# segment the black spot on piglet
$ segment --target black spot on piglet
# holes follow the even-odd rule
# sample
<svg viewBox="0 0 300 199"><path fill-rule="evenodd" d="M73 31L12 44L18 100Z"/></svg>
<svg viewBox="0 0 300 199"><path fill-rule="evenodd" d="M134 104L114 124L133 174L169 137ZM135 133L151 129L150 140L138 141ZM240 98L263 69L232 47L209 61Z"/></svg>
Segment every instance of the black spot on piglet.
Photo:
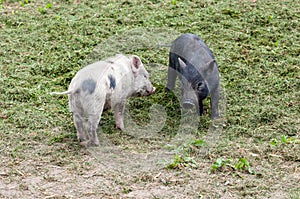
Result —
<svg viewBox="0 0 300 199"><path fill-rule="evenodd" d="M110 64L114 64L114 62L110 60L105 61Z"/></svg>
<svg viewBox="0 0 300 199"><path fill-rule="evenodd" d="M111 89L115 89L116 85L116 80L114 76L110 75L108 77L110 81L110 87Z"/></svg>
<svg viewBox="0 0 300 199"><path fill-rule="evenodd" d="M81 86L83 91L88 91L90 95L91 94L95 91L96 86L96 82L92 79L88 79L83 81Z"/></svg>

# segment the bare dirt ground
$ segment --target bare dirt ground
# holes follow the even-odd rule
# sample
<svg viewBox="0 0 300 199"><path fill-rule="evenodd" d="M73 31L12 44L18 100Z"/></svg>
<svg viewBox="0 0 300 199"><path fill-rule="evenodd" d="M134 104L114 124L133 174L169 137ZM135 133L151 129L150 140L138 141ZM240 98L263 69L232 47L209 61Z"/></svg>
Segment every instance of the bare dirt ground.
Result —
<svg viewBox="0 0 300 199"><path fill-rule="evenodd" d="M195 155L197 162L197 168L183 167L179 169L166 169L166 165L173 160L174 154L162 148L150 149L149 144L146 152L138 152L134 150L117 146L104 146L86 149L81 149L70 157L57 157L51 152L70 149L70 144L61 143L50 146L35 143L34 149L45 155L30 157L30 151L25 152L26 159L18 161L9 159L2 156L2 165L0 175L0 193L2 198L292 198L286 187L298 186L300 175L297 162L289 161L284 161L280 155L272 154L265 154L261 151L251 152L249 159L253 164L257 165L255 160L264 159L268 155L268 160L263 165L254 166L257 175L251 175L226 169L221 172L209 174L212 156L200 154ZM238 151L247 154L240 145ZM67 165L64 161L68 161Z"/></svg>

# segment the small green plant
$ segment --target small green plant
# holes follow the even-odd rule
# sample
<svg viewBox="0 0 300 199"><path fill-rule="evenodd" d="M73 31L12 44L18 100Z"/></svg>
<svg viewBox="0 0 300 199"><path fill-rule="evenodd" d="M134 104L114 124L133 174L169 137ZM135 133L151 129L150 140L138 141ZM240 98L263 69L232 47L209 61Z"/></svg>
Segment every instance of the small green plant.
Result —
<svg viewBox="0 0 300 199"><path fill-rule="evenodd" d="M250 174L254 174L254 170L253 169L250 165L249 161L245 158L243 158L245 157L241 158L235 163L234 163L232 158L227 159L221 158L217 158L217 159L211 167L210 172L211 173L219 169L226 167L228 167L234 170L235 171L246 171Z"/></svg>
<svg viewBox="0 0 300 199"><path fill-rule="evenodd" d="M253 174L254 174L254 170L253 169L250 165L249 161L245 158L243 157L242 159L241 157L235 165L234 168L237 170L243 170L248 171L248 173Z"/></svg>
<svg viewBox="0 0 300 199"><path fill-rule="evenodd" d="M271 140L270 143L272 146L275 146L281 142L279 141L275 138Z"/></svg>
<svg viewBox="0 0 300 199"><path fill-rule="evenodd" d="M229 166L229 167L233 168L232 163L232 159L217 158L217 159L211 167L210 172L210 173L215 171L216 170L221 168L225 166Z"/></svg>
<svg viewBox="0 0 300 199"><path fill-rule="evenodd" d="M45 14L46 12L46 11L43 7L39 7L38 10L41 14Z"/></svg>
<svg viewBox="0 0 300 199"><path fill-rule="evenodd" d="M173 151L177 154L175 154L173 162L169 163L166 168L169 169L178 169L184 167L198 168L197 167L197 163L193 157L192 156L198 149L206 144L205 141L198 139L194 139L196 140L191 140L181 145L174 148ZM171 146L171 148L173 147L175 146Z"/></svg>
<svg viewBox="0 0 300 199"><path fill-rule="evenodd" d="M206 142L203 140L201 140L197 139L199 140L194 140L190 142L190 146L198 147L202 147L206 145Z"/></svg>
<svg viewBox="0 0 300 199"><path fill-rule="evenodd" d="M195 168L199 167L198 166L197 162L195 161L193 157L188 156L184 156L177 154L175 154L173 162L168 164L166 167L168 169L178 169L186 167Z"/></svg>
<svg viewBox="0 0 300 199"><path fill-rule="evenodd" d="M0 10L4 9L3 8L2 3L3 5L4 0L0 0Z"/></svg>
<svg viewBox="0 0 300 199"><path fill-rule="evenodd" d="M47 10L51 9L53 5L50 3L47 4L47 5L43 7L39 7L38 9L41 14L46 14L47 12Z"/></svg>
<svg viewBox="0 0 300 199"><path fill-rule="evenodd" d="M21 7L25 6L25 5L30 3L30 1L28 0L22 0L24 1L19 1L20 6L23 6Z"/></svg>
<svg viewBox="0 0 300 199"><path fill-rule="evenodd" d="M282 135L280 140L275 138L270 141L270 143L272 146L276 146L280 144L300 144L300 140L293 137L289 137L285 135Z"/></svg>
<svg viewBox="0 0 300 199"><path fill-rule="evenodd" d="M44 7L47 9L48 9L52 8L52 4L50 3L49 3Z"/></svg>

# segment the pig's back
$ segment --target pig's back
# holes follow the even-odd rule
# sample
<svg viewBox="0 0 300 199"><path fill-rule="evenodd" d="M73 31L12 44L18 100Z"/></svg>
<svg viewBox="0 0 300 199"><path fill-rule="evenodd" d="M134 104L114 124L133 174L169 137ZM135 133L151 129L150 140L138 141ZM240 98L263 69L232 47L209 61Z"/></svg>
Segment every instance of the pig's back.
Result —
<svg viewBox="0 0 300 199"><path fill-rule="evenodd" d="M203 65L215 58L213 54L206 44L197 35L189 33L182 35L175 40L172 44L171 48L171 52L183 58L191 63L196 66L199 65Z"/></svg>
<svg viewBox="0 0 300 199"><path fill-rule="evenodd" d="M98 61L83 68L77 72L76 76L84 78L89 77L93 77L95 78L100 76L104 74L109 68L109 63L107 63L104 61Z"/></svg>
<svg viewBox="0 0 300 199"><path fill-rule="evenodd" d="M88 77L86 76L97 78L97 79L102 76L109 74L114 74L118 76L118 74L123 73L121 74L129 72L129 66L128 68L129 61L128 57L125 56L121 54L118 54L105 60L96 62L85 67L80 70L77 74L79 76L83 76Z"/></svg>

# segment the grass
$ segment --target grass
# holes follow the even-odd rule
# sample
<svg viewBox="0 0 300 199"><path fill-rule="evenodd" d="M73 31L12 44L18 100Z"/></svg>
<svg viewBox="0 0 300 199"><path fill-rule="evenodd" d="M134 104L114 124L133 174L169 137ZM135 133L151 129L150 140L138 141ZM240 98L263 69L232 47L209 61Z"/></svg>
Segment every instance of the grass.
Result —
<svg viewBox="0 0 300 199"><path fill-rule="evenodd" d="M238 198L280 197L287 198L297 198L299 194L299 180L300 74L300 52L299 3L293 0L277 1L219 1L205 0L200 2L194 1L88 1L80 0L78 4L73 1L22 1L8 0L0 2L0 137L0 149L1 153L0 174L0 196L9 198L44 197L122 197L139 196L149 198L143 190L152 193L151 198L188 197L201 195L205 198L216 198L223 196ZM153 104L160 104L167 114L165 124L159 132L150 132L146 128L123 133L114 128L114 119L111 112L104 113L101 124L104 149L111 150L109 155L100 149L83 150L77 142L72 116L69 112L66 97L52 97L49 92L65 90L77 71L89 63L117 52L139 55L151 75L151 80L157 88L156 94L146 98L137 98L129 100L128 107L134 123L143 126L148 124L149 120L156 121L149 113ZM168 48L157 48L157 43L169 43L181 33L191 32L199 35L213 51L218 62L226 104L222 126L222 131L214 145L209 147L209 152L203 155L202 146L189 146L190 140L173 141L180 135L192 136L196 140L204 139L211 126L209 116L209 101L204 102L208 112L204 117L193 119L199 126L190 129L180 126L181 113L178 98L178 92L168 94L164 92L168 61ZM226 167L209 174L211 167L218 159L229 160L246 160L256 174L233 171ZM167 169L156 165L165 158L167 163L162 165L173 165L175 169ZM183 147L170 158L160 154L165 150L170 152ZM92 183L89 191L83 190L85 183ZM164 114L163 109L159 109L154 111ZM163 186L167 191L161 192ZM185 166L191 162L193 166ZM102 181L102 186L96 183Z"/></svg>

